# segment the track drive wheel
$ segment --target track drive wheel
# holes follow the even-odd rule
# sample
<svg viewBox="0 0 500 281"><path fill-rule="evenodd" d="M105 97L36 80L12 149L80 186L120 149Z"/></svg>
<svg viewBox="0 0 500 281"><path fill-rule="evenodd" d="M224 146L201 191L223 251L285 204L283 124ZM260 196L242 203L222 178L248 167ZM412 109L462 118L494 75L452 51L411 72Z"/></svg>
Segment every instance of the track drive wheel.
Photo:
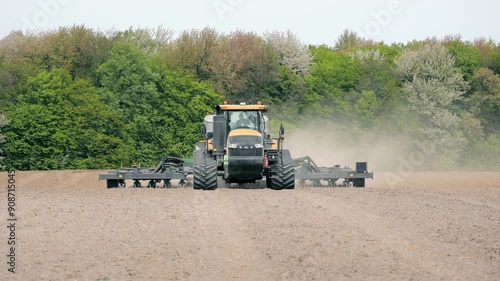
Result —
<svg viewBox="0 0 500 281"><path fill-rule="evenodd" d="M193 185L194 189L203 190L213 190L217 188L217 164L215 160L209 159L205 159L205 163L195 164L193 174Z"/></svg>
<svg viewBox="0 0 500 281"><path fill-rule="evenodd" d="M288 150L282 150L282 154L279 163L272 166L271 169L271 174L269 178L268 184L267 186L272 189L278 190L285 189L295 189L295 166L292 158Z"/></svg>
<svg viewBox="0 0 500 281"><path fill-rule="evenodd" d="M275 165L272 169L276 171L271 175L268 183L268 187L272 189L278 190L285 189L294 189L295 185L295 168L293 163L290 163L282 165Z"/></svg>

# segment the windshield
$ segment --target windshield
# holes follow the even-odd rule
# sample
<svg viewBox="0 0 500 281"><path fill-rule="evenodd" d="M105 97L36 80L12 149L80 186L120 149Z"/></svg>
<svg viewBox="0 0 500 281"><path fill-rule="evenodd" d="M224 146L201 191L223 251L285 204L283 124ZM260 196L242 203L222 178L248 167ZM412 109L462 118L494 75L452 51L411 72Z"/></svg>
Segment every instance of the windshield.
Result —
<svg viewBox="0 0 500 281"><path fill-rule="evenodd" d="M258 112L256 111L228 111L228 118L229 126L231 130L240 128L244 128L249 129L258 130Z"/></svg>

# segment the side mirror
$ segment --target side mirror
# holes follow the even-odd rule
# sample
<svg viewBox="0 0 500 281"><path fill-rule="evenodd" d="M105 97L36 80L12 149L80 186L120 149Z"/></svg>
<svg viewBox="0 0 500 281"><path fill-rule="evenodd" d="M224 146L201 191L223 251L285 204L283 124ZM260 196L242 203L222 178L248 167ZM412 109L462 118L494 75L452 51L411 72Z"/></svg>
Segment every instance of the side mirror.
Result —
<svg viewBox="0 0 500 281"><path fill-rule="evenodd" d="M200 130L203 135L206 135L206 126L204 125L202 125Z"/></svg>

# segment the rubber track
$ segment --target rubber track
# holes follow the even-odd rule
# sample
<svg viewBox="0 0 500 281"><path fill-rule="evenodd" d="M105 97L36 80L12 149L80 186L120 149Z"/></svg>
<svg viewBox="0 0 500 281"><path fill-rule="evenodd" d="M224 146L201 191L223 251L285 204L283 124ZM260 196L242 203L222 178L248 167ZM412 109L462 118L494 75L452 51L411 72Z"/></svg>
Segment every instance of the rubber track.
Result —
<svg viewBox="0 0 500 281"><path fill-rule="evenodd" d="M273 175L271 176L270 180L270 184L269 188L277 190L286 189L294 189L295 183L295 168L293 163L286 163L288 164L280 165L275 165L277 166L272 168L277 169L277 172Z"/></svg>
<svg viewBox="0 0 500 281"><path fill-rule="evenodd" d="M195 164L193 174L194 179L193 180L194 184L193 185L194 189L213 190L217 188L217 164L215 161L211 161L207 160L205 164Z"/></svg>

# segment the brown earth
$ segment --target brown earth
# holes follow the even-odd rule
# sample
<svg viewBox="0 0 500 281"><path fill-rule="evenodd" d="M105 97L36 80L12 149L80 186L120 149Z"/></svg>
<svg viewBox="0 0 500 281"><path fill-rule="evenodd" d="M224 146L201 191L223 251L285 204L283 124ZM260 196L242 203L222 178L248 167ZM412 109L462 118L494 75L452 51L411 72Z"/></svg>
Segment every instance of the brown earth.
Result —
<svg viewBox="0 0 500 281"><path fill-rule="evenodd" d="M17 193L16 274L7 273L7 214L7 173L0 173L0 214L1 232L0 251L2 258L0 280L333 280L500 280L500 172L446 173L415 173L408 175L376 173L376 179L367 181L367 188L342 188L308 187L282 191L263 189L239 189L221 188L214 191L195 191L189 188L157 189L105 189L105 182L97 181L99 171L53 171L49 172L17 172L16 177Z"/></svg>

